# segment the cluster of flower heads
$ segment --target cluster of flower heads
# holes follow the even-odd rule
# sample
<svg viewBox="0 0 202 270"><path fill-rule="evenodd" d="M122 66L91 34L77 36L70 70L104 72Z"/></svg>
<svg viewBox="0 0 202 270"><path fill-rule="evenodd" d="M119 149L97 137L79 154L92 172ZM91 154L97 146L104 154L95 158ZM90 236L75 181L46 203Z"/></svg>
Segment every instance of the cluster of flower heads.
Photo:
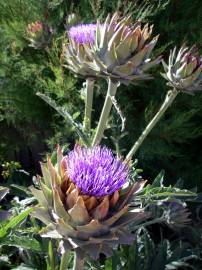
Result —
<svg viewBox="0 0 202 270"><path fill-rule="evenodd" d="M78 146L66 156L64 158L63 163L67 174L71 181L80 189L81 193L85 195L98 196L104 196L112 194L123 186L127 179L129 173L129 169L127 164L120 159L114 156L111 150L106 147L97 146L90 148L83 148Z"/></svg>

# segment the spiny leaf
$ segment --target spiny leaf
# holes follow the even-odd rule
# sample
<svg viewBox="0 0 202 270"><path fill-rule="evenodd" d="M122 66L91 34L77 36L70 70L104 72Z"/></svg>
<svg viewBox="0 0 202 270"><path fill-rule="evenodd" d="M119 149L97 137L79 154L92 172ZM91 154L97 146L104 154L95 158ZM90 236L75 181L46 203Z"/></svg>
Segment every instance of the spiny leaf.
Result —
<svg viewBox="0 0 202 270"><path fill-rule="evenodd" d="M160 187L164 186L163 185L163 183L165 172L163 169L157 176L154 180L152 184L151 183L151 188Z"/></svg>
<svg viewBox="0 0 202 270"><path fill-rule="evenodd" d="M33 210L33 208L30 208L20 213L18 216L12 217L6 225L0 229L0 238L3 238L7 234L9 230L14 228L15 227L27 217Z"/></svg>
<svg viewBox="0 0 202 270"><path fill-rule="evenodd" d="M62 107L57 105L55 101L49 97L39 92L38 91L37 95L53 108L62 116L74 127L78 135L82 140L85 145L88 146L89 144L89 142L86 136L83 132L78 123L77 124L67 110Z"/></svg>
<svg viewBox="0 0 202 270"><path fill-rule="evenodd" d="M29 236L25 236L21 235L19 236L15 235L11 235L11 236L6 238L6 239L1 242L1 245L14 246L19 248L28 249L33 250L31 251L39 252L41 251L41 247L39 242L35 239Z"/></svg>

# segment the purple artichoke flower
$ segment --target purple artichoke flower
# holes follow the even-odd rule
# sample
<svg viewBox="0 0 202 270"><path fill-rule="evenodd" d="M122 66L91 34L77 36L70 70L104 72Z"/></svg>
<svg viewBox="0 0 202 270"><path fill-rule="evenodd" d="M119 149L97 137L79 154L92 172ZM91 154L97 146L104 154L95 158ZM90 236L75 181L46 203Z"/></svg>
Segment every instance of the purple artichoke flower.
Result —
<svg viewBox="0 0 202 270"><path fill-rule="evenodd" d="M75 41L76 43L81 44L89 44L93 45L95 41L96 25L97 24L79 24L81 25L73 26L71 27L68 32L69 37Z"/></svg>
<svg viewBox="0 0 202 270"><path fill-rule="evenodd" d="M96 146L88 149L77 145L74 150L64 157L59 146L57 152L57 163L54 165L49 157L47 163L41 164L43 177L39 178L41 190L31 187L32 193L39 203L36 207L32 215L48 226L41 231L42 237L50 238L54 238L60 241L59 249L62 254L70 249L85 255L90 255L94 260L98 260L101 253L108 257L113 254L113 248L120 244L125 244L130 245L135 238L135 234L132 234L128 225L132 222L138 225L148 219L151 216L145 212L143 208L134 208L130 203L132 200L132 196L140 192L144 188L145 181L135 183L122 190L120 195L120 189L127 179L129 172L129 168L127 164L113 155L112 151L105 147ZM94 194L94 196L89 195Z"/></svg>
<svg viewBox="0 0 202 270"><path fill-rule="evenodd" d="M127 179L129 173L129 169L128 165L118 158L114 156L111 150L106 147L96 146L92 148L85 148L77 147L66 156L64 158L63 163L67 169L66 173L70 179L80 190L83 195L89 195L99 197L113 194L114 192L118 190L123 186Z"/></svg>

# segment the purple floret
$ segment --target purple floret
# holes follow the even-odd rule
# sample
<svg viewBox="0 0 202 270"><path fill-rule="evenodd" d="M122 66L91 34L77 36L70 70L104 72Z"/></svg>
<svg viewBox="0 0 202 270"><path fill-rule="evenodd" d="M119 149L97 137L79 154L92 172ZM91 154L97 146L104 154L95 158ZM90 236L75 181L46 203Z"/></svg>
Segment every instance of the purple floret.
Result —
<svg viewBox="0 0 202 270"><path fill-rule="evenodd" d="M123 186L127 179L129 171L128 165L118 158L114 156L111 150L106 147L96 146L92 148L85 148L77 147L66 156L64 157L66 165L67 170L67 174L71 180L80 190L83 195L89 195L99 197L110 195Z"/></svg>
<svg viewBox="0 0 202 270"><path fill-rule="evenodd" d="M76 43L83 44L89 44L93 45L95 41L96 24L80 24L82 25L73 26L69 29L68 33L69 37L75 41Z"/></svg>

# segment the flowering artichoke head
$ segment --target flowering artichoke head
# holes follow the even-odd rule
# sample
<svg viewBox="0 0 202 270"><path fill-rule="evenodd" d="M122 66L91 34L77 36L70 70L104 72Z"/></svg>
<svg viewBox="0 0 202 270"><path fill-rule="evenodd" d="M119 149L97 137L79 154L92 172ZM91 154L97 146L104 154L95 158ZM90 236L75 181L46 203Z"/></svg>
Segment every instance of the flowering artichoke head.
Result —
<svg viewBox="0 0 202 270"><path fill-rule="evenodd" d="M194 45L190 50L187 46L182 46L178 52L176 54L176 48L170 52L169 61L167 65L163 60L164 71L166 72L161 75L169 82L167 84L172 87L180 91L189 92L187 93L192 93L193 91L202 90L202 58L199 54L198 50Z"/></svg>
<svg viewBox="0 0 202 270"><path fill-rule="evenodd" d="M92 258L97 259L100 253L110 256L112 255L112 249L119 244L129 244L134 240L134 235L129 232L128 224L132 222L139 224L150 216L140 208L130 208L130 202L132 195L141 191L146 181L142 181L128 187L125 191L121 191L123 184L126 183L129 173L128 165L121 160L113 155L112 151L104 147L97 146L92 148L83 148L78 146L67 155L63 156L59 147L57 151L57 163L54 167L49 157L46 164L41 164L42 173L43 175L39 180L40 189L30 188L33 194L39 203L35 208L34 216L43 222L47 227L41 231L41 236L46 237L60 239L60 245L61 253L68 249L88 253Z"/></svg>
<svg viewBox="0 0 202 270"><path fill-rule="evenodd" d="M145 73L148 70L160 62L161 56L154 60L151 60L151 54L158 40L158 36L151 38L153 26L145 25L142 29L140 21L133 24L132 23L129 16L121 18L116 12L112 17L108 16L103 24L98 21L97 24L82 25L74 26L68 31L69 43L66 47L66 56L67 66L75 73L88 77L108 77L116 81L119 81L126 84L137 81L151 78L151 76Z"/></svg>

